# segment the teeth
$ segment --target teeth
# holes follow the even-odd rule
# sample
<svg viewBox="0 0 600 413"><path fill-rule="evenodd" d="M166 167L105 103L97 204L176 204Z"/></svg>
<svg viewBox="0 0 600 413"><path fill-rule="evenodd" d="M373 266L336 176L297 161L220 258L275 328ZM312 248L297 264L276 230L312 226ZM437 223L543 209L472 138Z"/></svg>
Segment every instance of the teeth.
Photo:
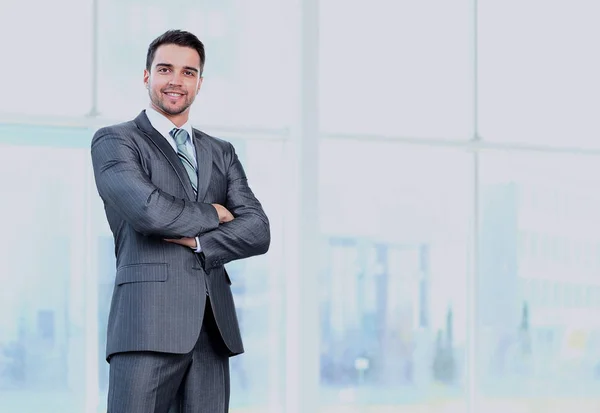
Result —
<svg viewBox="0 0 600 413"><path fill-rule="evenodd" d="M167 95L175 97L179 97L183 95L180 94L174 93L167 93Z"/></svg>

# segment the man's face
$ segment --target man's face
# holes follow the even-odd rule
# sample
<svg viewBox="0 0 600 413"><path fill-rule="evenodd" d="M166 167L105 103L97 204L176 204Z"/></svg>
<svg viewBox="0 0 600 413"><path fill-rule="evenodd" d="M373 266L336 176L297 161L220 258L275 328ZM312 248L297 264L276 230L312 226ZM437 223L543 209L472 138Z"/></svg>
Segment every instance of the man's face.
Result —
<svg viewBox="0 0 600 413"><path fill-rule="evenodd" d="M153 107L166 116L177 126L183 125L189 117L189 109L201 87L202 79L200 75L200 58L198 52L194 49L170 44L161 46L156 50L150 72L144 70L144 82L149 92L150 99Z"/></svg>

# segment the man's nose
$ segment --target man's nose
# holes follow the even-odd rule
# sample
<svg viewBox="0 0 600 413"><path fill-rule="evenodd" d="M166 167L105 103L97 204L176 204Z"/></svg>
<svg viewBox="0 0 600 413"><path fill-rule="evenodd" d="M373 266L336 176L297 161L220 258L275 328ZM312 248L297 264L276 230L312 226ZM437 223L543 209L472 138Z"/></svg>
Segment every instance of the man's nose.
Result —
<svg viewBox="0 0 600 413"><path fill-rule="evenodd" d="M174 72L169 81L169 84L174 85L180 86L182 84L181 81L181 75Z"/></svg>

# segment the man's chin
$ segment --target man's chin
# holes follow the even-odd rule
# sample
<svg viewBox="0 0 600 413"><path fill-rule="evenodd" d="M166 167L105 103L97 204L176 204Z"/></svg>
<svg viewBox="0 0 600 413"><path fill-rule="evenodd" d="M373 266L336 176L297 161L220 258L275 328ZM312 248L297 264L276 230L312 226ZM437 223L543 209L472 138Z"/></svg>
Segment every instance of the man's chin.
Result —
<svg viewBox="0 0 600 413"><path fill-rule="evenodd" d="M181 114L185 112L188 108L188 106L180 107L170 107L165 105L161 105L161 107L162 111L171 116L176 116Z"/></svg>

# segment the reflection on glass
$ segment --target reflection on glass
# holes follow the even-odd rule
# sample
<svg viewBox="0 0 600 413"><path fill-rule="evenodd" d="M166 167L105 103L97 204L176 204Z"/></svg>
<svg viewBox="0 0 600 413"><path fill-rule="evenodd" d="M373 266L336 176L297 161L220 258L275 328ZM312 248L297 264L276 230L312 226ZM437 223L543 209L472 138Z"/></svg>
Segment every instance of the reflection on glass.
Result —
<svg viewBox="0 0 600 413"><path fill-rule="evenodd" d="M320 300L321 358L321 412L330 412L337 408L364 405L403 409L416 405L427 405L430 412L441 412L448 408L463 409L466 380L466 290L468 263L467 256L471 193L469 189L470 157L459 153L440 151L417 151L398 145L326 141L322 144L321 175L321 219L326 245Z"/></svg>
<svg viewBox="0 0 600 413"><path fill-rule="evenodd" d="M481 392L481 410L501 405L508 411L535 411L540 408L549 413L572 411L592 412L600 409L600 332L599 259L600 194L596 189L600 181L600 170L597 159L556 156L537 157L523 155L487 154L482 157L481 196L481 223L480 276L478 284L478 374Z"/></svg>

